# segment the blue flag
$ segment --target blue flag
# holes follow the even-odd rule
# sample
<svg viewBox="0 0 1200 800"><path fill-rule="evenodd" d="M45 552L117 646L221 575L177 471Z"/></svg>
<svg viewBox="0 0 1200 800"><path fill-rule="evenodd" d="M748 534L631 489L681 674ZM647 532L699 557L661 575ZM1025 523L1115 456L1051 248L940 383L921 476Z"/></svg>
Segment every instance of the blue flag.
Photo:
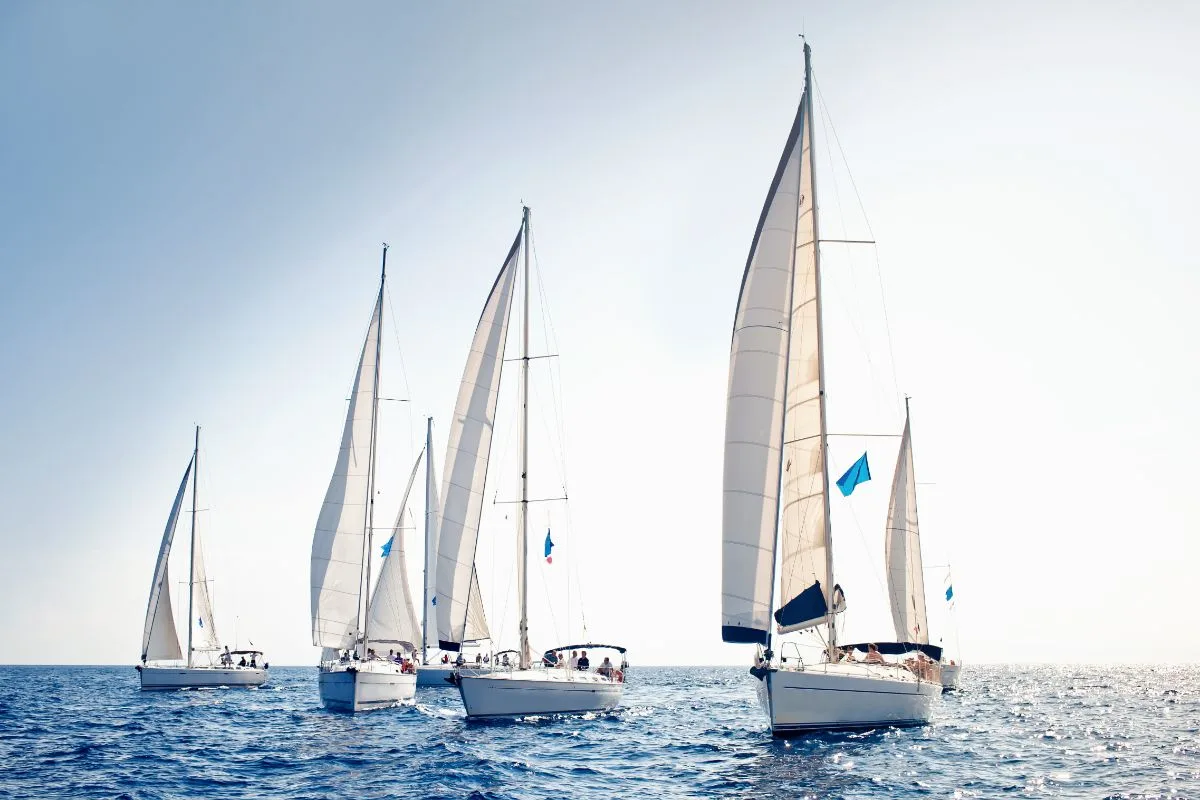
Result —
<svg viewBox="0 0 1200 800"><path fill-rule="evenodd" d="M945 593L945 597L947 602L951 601L953 597L953 590L952 586L948 586Z"/></svg>
<svg viewBox="0 0 1200 800"><path fill-rule="evenodd" d="M545 537L544 548L544 555L547 563L552 564L552 559L551 552L554 545L552 541L549 528Z"/></svg>
<svg viewBox="0 0 1200 800"><path fill-rule="evenodd" d="M394 538L394 534L388 541L381 546L382 551L381 556L385 558L390 555L390 550L391 550Z"/></svg>
<svg viewBox="0 0 1200 800"><path fill-rule="evenodd" d="M835 483L844 496L849 496L857 485L870 480L871 476L866 451Z"/></svg>

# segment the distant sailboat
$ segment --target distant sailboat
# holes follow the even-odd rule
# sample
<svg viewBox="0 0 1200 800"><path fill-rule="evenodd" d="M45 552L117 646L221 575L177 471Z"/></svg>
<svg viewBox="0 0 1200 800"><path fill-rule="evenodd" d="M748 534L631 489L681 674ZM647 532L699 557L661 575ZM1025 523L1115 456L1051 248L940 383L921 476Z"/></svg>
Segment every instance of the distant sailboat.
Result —
<svg viewBox="0 0 1200 800"><path fill-rule="evenodd" d="M439 647L453 652L469 639L468 623L475 572L474 562L509 319L522 250L524 255L524 323L521 354L520 499L518 506L517 547L517 584L519 603L519 644L514 664L492 660L491 670L480 674L458 673L459 689L469 718L499 717L595 711L616 707L622 698L623 678L618 670L606 670L607 675L585 669L542 667L553 658L548 654L534 663L528 631L528 540L529 258L529 208L524 208L521 228L505 259L481 314L463 375L450 434L444 485L445 503L439 528L436 586Z"/></svg>
<svg viewBox="0 0 1200 800"><path fill-rule="evenodd" d="M837 646L836 615L845 610L844 594L833 578L833 532L830 521L821 276L813 144L813 91L810 48L805 44L805 90L756 230L738 299L730 357L724 470L722 640L761 646L752 673L773 733L783 735L808 731L920 724L928 721L937 684L898 664L848 662L853 653ZM779 635L810 629L825 630L825 659L817 665L780 657L772 648L772 617ZM911 648L933 658L931 646L913 644ZM781 597L775 604L776 580ZM883 660L872 651L871 662Z"/></svg>
<svg viewBox="0 0 1200 800"><path fill-rule="evenodd" d="M372 645L414 650L420 634L407 585L402 543L392 563L385 559L374 593L370 592L373 532L382 320L387 248L385 244L379 291L359 360L337 461L314 532L310 570L313 644L323 648L318 678L321 701L329 709L354 712L411 703L415 697L416 675L412 663L379 656ZM404 501L392 534L400 533ZM408 481L410 490L419 461Z"/></svg>
<svg viewBox="0 0 1200 800"><path fill-rule="evenodd" d="M423 608L421 657L417 672L417 685L450 688L456 668L468 674L471 667L464 665L460 666L447 653L440 659L429 654L438 652L434 583L437 559L437 535L440 518L440 506L435 478L432 443L432 417L427 420L426 455L426 506L424 536L425 558L423 574L422 604ZM466 632L464 644L482 642L491 638L484 610L477 572L473 571L468 603Z"/></svg>
<svg viewBox="0 0 1200 800"><path fill-rule="evenodd" d="M266 664L258 666L263 654L259 651L221 649L212 612L212 605L199 537L196 528L199 430L196 426L194 451L177 492L162 539L153 577L144 626L141 662L137 667L142 690L161 690L231 686L259 686L267 680ZM181 648L174 618L169 583L168 565L175 529L190 476L192 480L192 501L188 593L188 630L186 659ZM234 664L235 655L246 665Z"/></svg>

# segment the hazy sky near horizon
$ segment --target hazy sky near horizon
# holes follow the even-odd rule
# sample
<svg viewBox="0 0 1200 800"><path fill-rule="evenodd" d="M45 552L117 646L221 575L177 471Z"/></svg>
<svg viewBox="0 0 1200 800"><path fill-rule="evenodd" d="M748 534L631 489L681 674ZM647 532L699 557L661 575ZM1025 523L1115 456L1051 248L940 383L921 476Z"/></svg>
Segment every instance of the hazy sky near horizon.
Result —
<svg viewBox="0 0 1200 800"><path fill-rule="evenodd" d="M817 84L838 136L817 130L830 178L819 185L828 235L875 236L896 365L871 429L900 431L897 392L911 394L925 563L953 565L963 657L970 661L1200 661L1194 617L1198 511L1200 273L1193 234L1200 212L1198 7L1183 3L834 4L758 3L457 4L217 2L205 6L10 2L0 6L0 448L0 663L133 663L158 541L198 423L204 426L206 553L224 638L251 637L278 663L310 664L309 551L376 282L380 241L391 243L388 331L389 389L412 400L389 408L388 486L405 479L427 415L435 417L437 466L474 324L527 201L533 208L537 253L557 340L570 494L570 567L583 588L589 637L629 645L634 663L748 663L749 650L719 640L721 468L729 337L745 256L802 87L801 29L813 47ZM881 560L883 516L895 449L868 443L875 480L852 496L854 521L834 531L839 577ZM874 250L829 256L840 297L879 299ZM863 636L890 637L875 579L842 580ZM859 401L849 382L831 388L831 403ZM930 607L940 606L941 572L927 575ZM877 328L869 341L876 366L889 360ZM486 534L502 543L512 527L497 518ZM858 188L871 225L854 222Z"/></svg>

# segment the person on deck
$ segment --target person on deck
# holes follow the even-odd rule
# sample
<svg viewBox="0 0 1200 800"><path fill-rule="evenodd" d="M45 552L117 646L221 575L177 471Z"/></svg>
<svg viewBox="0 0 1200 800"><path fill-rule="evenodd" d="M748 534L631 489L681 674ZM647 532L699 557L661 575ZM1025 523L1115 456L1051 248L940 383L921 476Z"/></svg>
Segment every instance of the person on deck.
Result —
<svg viewBox="0 0 1200 800"><path fill-rule="evenodd" d="M597 669L597 673L598 673L606 677L611 677L613 670L613 666L609 657L606 655L602 663Z"/></svg>
<svg viewBox="0 0 1200 800"><path fill-rule="evenodd" d="M877 646L874 644L868 644L868 652L864 660L866 663L875 664L881 664L886 663L883 657L879 652Z"/></svg>
<svg viewBox="0 0 1200 800"><path fill-rule="evenodd" d="M238 666L243 667L247 666L247 663L245 657L243 655L239 661Z"/></svg>
<svg viewBox="0 0 1200 800"><path fill-rule="evenodd" d="M590 670L590 661L585 650L582 651L577 663L578 670L585 671Z"/></svg>

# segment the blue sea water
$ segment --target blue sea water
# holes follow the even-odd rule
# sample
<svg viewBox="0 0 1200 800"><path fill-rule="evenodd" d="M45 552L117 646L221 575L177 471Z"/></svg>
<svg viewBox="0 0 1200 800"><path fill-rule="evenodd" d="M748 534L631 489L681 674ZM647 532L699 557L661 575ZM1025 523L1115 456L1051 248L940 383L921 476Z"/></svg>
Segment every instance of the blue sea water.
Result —
<svg viewBox="0 0 1200 800"><path fill-rule="evenodd" d="M417 707L350 716L325 712L318 702L315 668L271 668L271 684L261 689L141 693L131 667L0 667L0 798L510 798L757 797L824 798L992 797L1200 798L1200 667L966 667L961 691L943 696L929 727L772 740L754 698L753 679L743 668L642 668L633 670L623 709L590 717L467 724L454 689L419 690Z"/></svg>

